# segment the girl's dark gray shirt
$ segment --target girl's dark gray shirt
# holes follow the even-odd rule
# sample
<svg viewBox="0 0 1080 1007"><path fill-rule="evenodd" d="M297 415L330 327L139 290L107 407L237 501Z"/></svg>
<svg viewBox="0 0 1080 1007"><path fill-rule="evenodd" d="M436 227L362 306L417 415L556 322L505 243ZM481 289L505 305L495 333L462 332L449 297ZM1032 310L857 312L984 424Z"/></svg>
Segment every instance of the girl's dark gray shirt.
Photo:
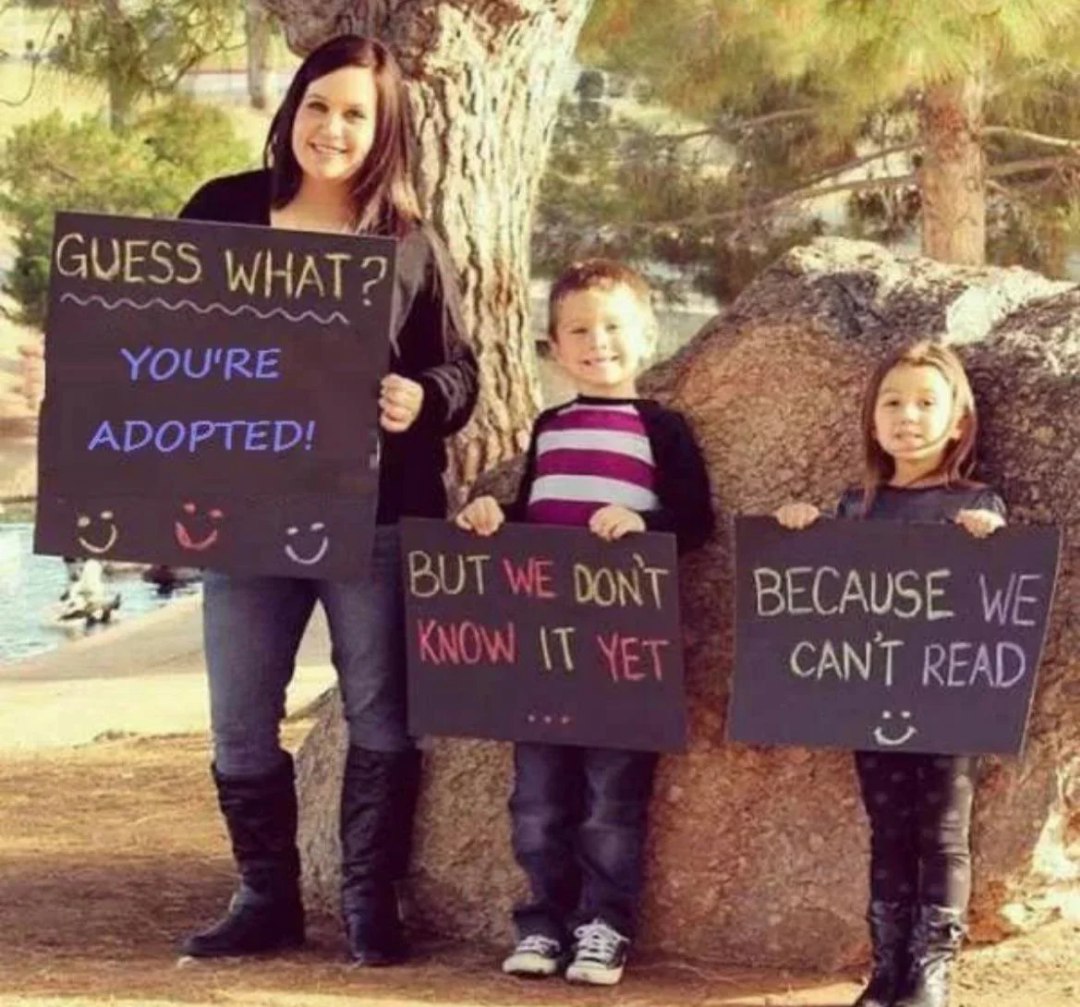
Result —
<svg viewBox="0 0 1080 1007"><path fill-rule="evenodd" d="M952 522L960 510L988 510L1006 518L1006 506L1000 495L990 487L983 485L941 485L922 487L902 488L885 485L878 488L869 513L863 514L864 490L860 487L847 489L840 498L836 510L836 517L879 519L912 522Z"/></svg>

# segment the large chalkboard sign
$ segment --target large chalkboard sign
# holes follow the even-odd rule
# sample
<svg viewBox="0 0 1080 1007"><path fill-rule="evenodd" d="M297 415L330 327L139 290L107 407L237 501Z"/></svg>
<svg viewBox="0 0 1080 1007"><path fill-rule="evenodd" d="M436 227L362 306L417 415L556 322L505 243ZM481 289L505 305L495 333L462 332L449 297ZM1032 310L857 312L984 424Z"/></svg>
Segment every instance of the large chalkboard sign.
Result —
<svg viewBox="0 0 1080 1007"><path fill-rule="evenodd" d="M377 386L387 367L395 244L391 239L296 232L269 228L63 213L56 215L45 347L46 387L39 437L39 488L35 548L40 553L211 567L235 572L340 578L359 576L369 563L377 483Z"/></svg>
<svg viewBox="0 0 1080 1007"><path fill-rule="evenodd" d="M786 531L772 517L736 519L736 665L728 716L728 737L745 742L945 753L1020 752L1056 578L1060 533L1052 527L1005 527L982 541L951 525L822 520L804 531Z"/></svg>
<svg viewBox="0 0 1080 1007"><path fill-rule="evenodd" d="M631 535L616 543L606 543L584 529L509 524L487 539L459 530L448 522L410 519L401 523L409 671L408 692L410 733L448 735L644 750L681 750L685 744L686 722L674 536L658 534Z"/></svg>

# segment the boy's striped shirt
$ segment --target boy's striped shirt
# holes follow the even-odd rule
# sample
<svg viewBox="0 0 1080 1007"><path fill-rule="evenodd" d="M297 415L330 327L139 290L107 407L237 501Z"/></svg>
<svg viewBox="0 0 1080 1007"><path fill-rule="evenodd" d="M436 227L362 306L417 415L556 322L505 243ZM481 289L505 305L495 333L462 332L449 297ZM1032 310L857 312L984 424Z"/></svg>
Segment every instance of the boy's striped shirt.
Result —
<svg viewBox="0 0 1080 1007"><path fill-rule="evenodd" d="M536 440L535 476L528 499L527 520L539 523L585 525L595 511L609 504L617 504L637 512L653 510L660 506L655 491L655 461L644 423L635 404L623 401L604 403L579 399L560 409L542 425Z"/></svg>

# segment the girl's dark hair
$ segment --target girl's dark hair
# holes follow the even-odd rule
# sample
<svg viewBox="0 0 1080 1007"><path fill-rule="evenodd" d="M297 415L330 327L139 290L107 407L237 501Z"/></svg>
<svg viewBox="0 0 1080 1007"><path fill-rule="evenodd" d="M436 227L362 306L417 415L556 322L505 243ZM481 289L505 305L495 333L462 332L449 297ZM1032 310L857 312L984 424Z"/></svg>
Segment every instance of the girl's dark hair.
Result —
<svg viewBox="0 0 1080 1007"><path fill-rule="evenodd" d="M299 191L303 173L292 151L292 132L295 119L310 83L348 65L372 69L376 90L376 121L372 148L350 182L355 230L401 236L420 222L421 214L412 176L412 134L408 103L400 69L390 51L376 40L356 35L339 35L313 50L300 65L271 123L264 148L264 165L271 172L272 204L276 210L288 204Z"/></svg>
<svg viewBox="0 0 1080 1007"><path fill-rule="evenodd" d="M978 424L974 395L962 363L954 351L938 343L922 340L899 349L882 361L873 374L867 386L862 406L862 425L865 459L863 514L868 513L879 488L891 479L895 471L895 461L882 449L875 436L875 411L880 388L889 372L898 367L933 367L943 376L951 389L953 414L960 422L960 435L947 443L940 463L930 475L941 477L945 485L973 486L980 484L973 478L976 461L975 452Z"/></svg>

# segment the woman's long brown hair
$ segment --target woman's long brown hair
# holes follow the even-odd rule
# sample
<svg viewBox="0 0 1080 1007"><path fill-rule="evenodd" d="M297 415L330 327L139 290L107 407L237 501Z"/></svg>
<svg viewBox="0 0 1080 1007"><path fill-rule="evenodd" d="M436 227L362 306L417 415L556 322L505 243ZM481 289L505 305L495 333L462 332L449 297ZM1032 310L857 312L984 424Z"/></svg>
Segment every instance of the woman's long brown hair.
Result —
<svg viewBox="0 0 1080 1007"><path fill-rule="evenodd" d="M421 221L419 202L413 182L412 129L401 70L390 51L378 41L358 35L341 35L329 40L308 54L294 75L287 92L270 125L264 149L264 165L271 172L273 208L279 209L288 204L299 191L303 174L292 150L292 134L295 117L310 83L347 65L372 69L376 88L376 121L372 148L350 183L354 214L352 224L356 231L402 236Z"/></svg>

